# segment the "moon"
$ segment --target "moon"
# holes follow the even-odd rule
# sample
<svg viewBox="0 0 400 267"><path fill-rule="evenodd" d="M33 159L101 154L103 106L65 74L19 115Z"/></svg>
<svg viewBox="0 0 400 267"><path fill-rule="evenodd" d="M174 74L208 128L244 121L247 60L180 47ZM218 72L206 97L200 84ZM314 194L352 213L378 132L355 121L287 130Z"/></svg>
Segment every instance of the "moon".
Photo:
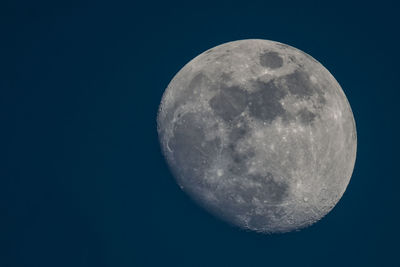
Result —
<svg viewBox="0 0 400 267"><path fill-rule="evenodd" d="M220 219L241 228L262 233L277 233L293 231L309 226L324 217L337 203L344 193L352 175L356 157L357 137L353 113L342 88L326 68L311 56L293 47L274 41L254 39L229 42L212 48L194 58L177 73L164 92L157 116L157 129L162 152L177 183L195 202Z"/></svg>

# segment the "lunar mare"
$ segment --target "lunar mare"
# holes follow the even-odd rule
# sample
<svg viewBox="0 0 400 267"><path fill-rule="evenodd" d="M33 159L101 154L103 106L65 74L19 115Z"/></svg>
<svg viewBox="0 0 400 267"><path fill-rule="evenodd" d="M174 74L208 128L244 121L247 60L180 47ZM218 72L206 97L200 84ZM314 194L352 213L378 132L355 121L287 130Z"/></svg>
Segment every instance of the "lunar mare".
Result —
<svg viewBox="0 0 400 267"><path fill-rule="evenodd" d="M179 71L167 87L162 99L157 119L159 139L164 156L179 186L198 203L217 217L242 228L264 233L286 232L306 227L319 220L335 206L345 191L351 177L355 161L357 141L355 123L351 109L343 90L328 70L310 56L295 48L281 43L266 40L250 39L226 43L205 51L187 64Z"/></svg>

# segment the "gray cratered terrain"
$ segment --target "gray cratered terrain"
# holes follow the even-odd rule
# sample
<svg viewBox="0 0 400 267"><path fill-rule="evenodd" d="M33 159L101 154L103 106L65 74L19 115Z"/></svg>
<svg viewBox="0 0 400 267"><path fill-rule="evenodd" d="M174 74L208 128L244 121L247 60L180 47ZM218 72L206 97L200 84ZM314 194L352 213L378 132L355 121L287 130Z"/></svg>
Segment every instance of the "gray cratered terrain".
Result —
<svg viewBox="0 0 400 267"><path fill-rule="evenodd" d="M310 56L295 48L277 42L253 39L230 42L213 48L199 55L182 68L171 81L163 96L157 119L159 138L164 156L180 187L202 206L216 216L239 227L264 233L285 232L305 227L319 220L333 208L342 196L349 182L355 162L357 141L355 123L350 106L340 86L328 70Z"/></svg>

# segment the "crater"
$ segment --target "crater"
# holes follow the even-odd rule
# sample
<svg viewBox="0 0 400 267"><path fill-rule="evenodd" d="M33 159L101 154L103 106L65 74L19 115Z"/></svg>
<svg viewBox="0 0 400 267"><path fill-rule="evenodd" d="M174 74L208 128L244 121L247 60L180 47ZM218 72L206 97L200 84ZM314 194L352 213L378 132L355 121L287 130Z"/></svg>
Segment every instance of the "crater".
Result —
<svg viewBox="0 0 400 267"><path fill-rule="evenodd" d="M272 69L276 69L282 67L283 63L283 60L277 52L269 51L265 52L260 55L260 65Z"/></svg>
<svg viewBox="0 0 400 267"><path fill-rule="evenodd" d="M244 111L247 105L247 95L245 91L241 89L237 86L230 87L222 87L219 91L214 97L210 99L209 104L213 110L215 114L221 118L226 121L231 121L239 115Z"/></svg>

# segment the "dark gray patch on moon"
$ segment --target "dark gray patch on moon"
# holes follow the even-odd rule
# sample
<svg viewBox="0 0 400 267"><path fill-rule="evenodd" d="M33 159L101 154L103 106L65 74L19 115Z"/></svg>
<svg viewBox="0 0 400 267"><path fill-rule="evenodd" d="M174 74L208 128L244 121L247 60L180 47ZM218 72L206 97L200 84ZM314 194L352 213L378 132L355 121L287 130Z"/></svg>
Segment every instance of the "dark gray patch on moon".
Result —
<svg viewBox="0 0 400 267"><path fill-rule="evenodd" d="M313 86L310 82L308 76L303 71L299 70L295 71L295 72L283 77L282 80L285 82L290 93L297 96L302 98L312 96L315 91Z"/></svg>
<svg viewBox="0 0 400 267"><path fill-rule="evenodd" d="M226 44L210 49L189 63L174 77L163 97L157 120L159 138L163 153L179 185L199 204L216 216L239 227L263 233L286 232L302 228L318 221L330 211L341 198L351 177L356 155L356 129L351 109L340 86L323 66L310 56L290 46L265 40L243 40Z"/></svg>
<svg viewBox="0 0 400 267"><path fill-rule="evenodd" d="M245 91L236 86L231 87L222 87L219 91L209 102L210 106L214 110L215 114L222 118L224 121L229 121L233 119L243 112L247 104L247 96Z"/></svg>
<svg viewBox="0 0 400 267"><path fill-rule="evenodd" d="M283 64L283 60L279 55L277 52L269 51L268 51L260 55L260 64L265 67L272 68L270 69L275 69L280 68Z"/></svg>
<svg viewBox="0 0 400 267"><path fill-rule="evenodd" d="M254 84L257 90L249 96L249 110L252 117L257 118L266 122L270 122L277 117L285 114L285 110L282 105L279 101L286 95L286 92L277 88L273 82L263 83L265 82L256 81Z"/></svg>

